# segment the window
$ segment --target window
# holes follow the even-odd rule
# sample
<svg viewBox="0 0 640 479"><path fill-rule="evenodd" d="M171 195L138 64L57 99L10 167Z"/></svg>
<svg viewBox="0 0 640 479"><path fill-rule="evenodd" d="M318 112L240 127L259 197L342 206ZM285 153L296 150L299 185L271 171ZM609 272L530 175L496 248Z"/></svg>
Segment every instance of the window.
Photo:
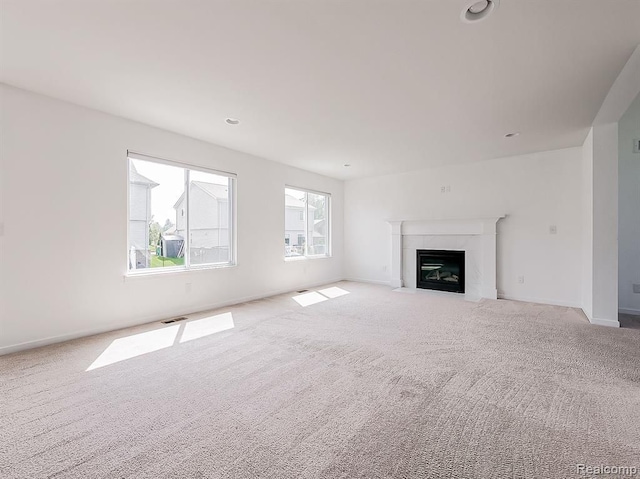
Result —
<svg viewBox="0 0 640 479"><path fill-rule="evenodd" d="M330 256L329 246L330 220L330 194L321 193L292 188L285 188L285 257L322 256Z"/></svg>
<svg viewBox="0 0 640 479"><path fill-rule="evenodd" d="M196 169L175 163L129 152L128 156L129 168L128 264L130 272L162 270L170 269L181 270L202 267L234 264L234 244L233 217L235 176L225 173Z"/></svg>

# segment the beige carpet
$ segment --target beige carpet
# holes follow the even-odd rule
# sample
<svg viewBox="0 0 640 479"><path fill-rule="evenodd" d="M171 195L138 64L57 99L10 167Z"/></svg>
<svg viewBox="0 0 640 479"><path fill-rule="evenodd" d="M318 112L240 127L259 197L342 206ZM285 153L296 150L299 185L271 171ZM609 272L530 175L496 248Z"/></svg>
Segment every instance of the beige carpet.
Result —
<svg viewBox="0 0 640 479"><path fill-rule="evenodd" d="M468 302L440 294L394 292L385 287L345 282L334 285L350 293L332 298L317 294L302 299L324 301L302 307L288 294L200 315L231 313L195 323L151 324L0 358L1 384L0 476L4 478L548 478L577 477L576 464L640 467L640 330L591 326L578 310L506 301ZM118 356L143 351L150 345L164 348L114 363ZM335 297L340 291L332 288L324 293Z"/></svg>

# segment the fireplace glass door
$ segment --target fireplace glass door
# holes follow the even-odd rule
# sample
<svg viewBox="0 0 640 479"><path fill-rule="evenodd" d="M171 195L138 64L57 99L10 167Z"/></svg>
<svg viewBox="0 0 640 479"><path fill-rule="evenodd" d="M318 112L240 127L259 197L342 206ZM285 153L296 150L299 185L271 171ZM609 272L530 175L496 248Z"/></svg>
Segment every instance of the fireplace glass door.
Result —
<svg viewBox="0 0 640 479"><path fill-rule="evenodd" d="M465 289L465 251L435 250L417 250L417 279L416 284L418 288L464 293Z"/></svg>

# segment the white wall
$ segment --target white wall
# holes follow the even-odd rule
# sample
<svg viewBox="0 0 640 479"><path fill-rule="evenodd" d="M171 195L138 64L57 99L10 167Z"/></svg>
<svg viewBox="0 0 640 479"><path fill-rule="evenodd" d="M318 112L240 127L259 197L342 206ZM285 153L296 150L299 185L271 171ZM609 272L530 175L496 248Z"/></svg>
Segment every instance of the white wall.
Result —
<svg viewBox="0 0 640 479"><path fill-rule="evenodd" d="M348 278L385 283L390 282L391 229L385 220L407 220L485 217L507 214L498 224L498 288L500 296L521 300L577 306L581 305L582 239L582 148L571 148L533 154L386 176L347 181L345 185L345 273ZM549 234L550 225L557 226L557 235ZM441 193L441 186L450 187L450 193ZM524 285L517 282L518 276L525 276Z"/></svg>
<svg viewBox="0 0 640 479"><path fill-rule="evenodd" d="M0 85L2 115L0 122L0 185L1 199L0 222L4 222L4 237L0 239L0 260L2 303L0 351L5 352L19 348L192 312L234 302L342 279L343 189L342 182L45 97ZM238 267L130 278L125 278L127 259L127 149L202 166L237 173ZM333 194L333 258L285 262L283 256L284 212L284 184L293 184Z"/></svg>
<svg viewBox="0 0 640 479"><path fill-rule="evenodd" d="M7 318L7 312L5 308L5 281L6 271L3 266L5 263L5 253L4 222L5 216L4 216L5 180L4 165L5 159L2 153L2 146L5 140L3 132L0 127L0 338L4 337L6 332L3 318ZM6 114L0 100L0 125L4 123Z"/></svg>
<svg viewBox="0 0 640 479"><path fill-rule="evenodd" d="M582 250L583 269L582 286L582 308L591 322L595 324L618 327L618 249L618 180L617 157L618 143L617 122L592 126L582 148L582 171L583 175L582 194L585 201L582 206L583 227Z"/></svg>
<svg viewBox="0 0 640 479"><path fill-rule="evenodd" d="M590 198L590 221L585 223L583 234L583 244L591 248L585 253L590 255L591 276L591 283L584 286L590 290L583 298L583 309L591 321L596 324L619 327L618 316L618 193L618 123L633 101L640 93L640 44L635 50L614 82L594 120L589 137L583 146L585 167L591 169L591 182L585 183L582 193L584 198Z"/></svg>
<svg viewBox="0 0 640 479"><path fill-rule="evenodd" d="M640 294L633 294L633 284L640 284L640 153L633 153L632 145L634 139L640 139L640 95L638 95L618 124L619 180L619 269L618 273L619 283L618 301L620 311L640 315Z"/></svg>
<svg viewBox="0 0 640 479"><path fill-rule="evenodd" d="M593 320L593 180L593 129L591 128L585 141L582 148L582 158L581 163L582 175L582 236L582 274L581 278L582 298L582 308L589 320Z"/></svg>
<svg viewBox="0 0 640 479"><path fill-rule="evenodd" d="M596 324L619 326L618 319L618 170L618 141L617 122L593 126L593 244L593 308L591 321Z"/></svg>

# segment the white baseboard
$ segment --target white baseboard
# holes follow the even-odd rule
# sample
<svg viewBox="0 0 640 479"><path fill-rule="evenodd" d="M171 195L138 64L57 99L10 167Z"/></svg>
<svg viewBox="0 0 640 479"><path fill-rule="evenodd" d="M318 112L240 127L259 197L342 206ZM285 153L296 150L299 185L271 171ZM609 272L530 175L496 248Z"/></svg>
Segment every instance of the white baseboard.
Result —
<svg viewBox="0 0 640 479"><path fill-rule="evenodd" d="M594 319L590 319L590 322L595 325L605 326L610 327L614 327L619 328L620 324L618 320L605 319L593 318Z"/></svg>
<svg viewBox="0 0 640 479"><path fill-rule="evenodd" d="M163 320L169 317L185 316L226 307L265 298L288 293L294 290L289 289L281 289L279 290L274 290L261 294L242 297L203 306L196 311L190 310L168 315L146 317L133 320L128 320L78 331L24 342L6 346L0 348L0 356L26 350L45 346L71 340L103 333L146 324ZM309 289L342 281L344 279L337 279L320 282L322 283L303 284L295 288L299 289Z"/></svg>
<svg viewBox="0 0 640 479"><path fill-rule="evenodd" d="M640 309L639 309L619 308L618 312L622 314L635 315L640 316Z"/></svg>
<svg viewBox="0 0 640 479"><path fill-rule="evenodd" d="M610 327L620 327L619 321L616 319L611 319L593 318L577 303L553 300L549 300L537 298L529 298L517 297L500 293L499 294L499 299L507 299L511 300L553 305L576 308L582 310L591 324Z"/></svg>
<svg viewBox="0 0 640 479"><path fill-rule="evenodd" d="M146 318L139 320L115 322L109 325L103 325L92 328L54 336L24 342L2 347L0 347L0 356L22 351L46 346L76 339L95 335L103 333L146 324L153 322L159 321L166 318ZM169 315L169 317L178 316L182 316L183 314Z"/></svg>
<svg viewBox="0 0 640 479"><path fill-rule="evenodd" d="M381 285L390 286L390 281L385 281L368 279L358 278L345 278L345 281L350 281L363 283L376 284Z"/></svg>
<svg viewBox="0 0 640 479"><path fill-rule="evenodd" d="M581 308L580 304L575 302L569 301L556 300L541 298L523 297L521 296L509 295L502 292L498 292L498 298L501 299L534 303L551 305L575 308Z"/></svg>

